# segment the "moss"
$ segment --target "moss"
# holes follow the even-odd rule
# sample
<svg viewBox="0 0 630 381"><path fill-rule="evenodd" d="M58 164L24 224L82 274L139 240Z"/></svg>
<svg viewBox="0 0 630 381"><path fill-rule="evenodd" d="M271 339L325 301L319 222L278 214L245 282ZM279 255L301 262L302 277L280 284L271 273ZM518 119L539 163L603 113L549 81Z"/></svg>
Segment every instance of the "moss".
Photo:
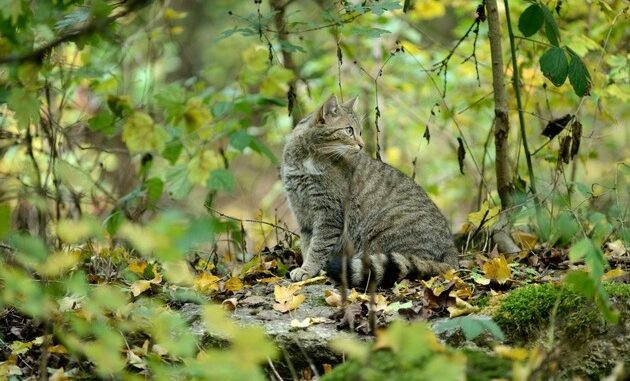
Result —
<svg viewBox="0 0 630 381"><path fill-rule="evenodd" d="M496 379L508 379L512 368L512 361L497 357L482 351L469 349L462 349L467 358L467 380L472 381L484 381Z"/></svg>
<svg viewBox="0 0 630 381"><path fill-rule="evenodd" d="M592 301L567 288L563 288L550 284L542 284L538 285L528 285L510 292L502 300L493 317L496 323L500 325L509 338L518 342L532 341L540 330L547 328L553 313L554 306L558 302L557 322L566 336L579 340L589 333L589 327L605 324L600 312ZM604 288L612 298L630 299L630 285L618 283L605 283Z"/></svg>
<svg viewBox="0 0 630 381"><path fill-rule="evenodd" d="M485 308L489 306L490 297L486 294L482 294L482 295L475 299L471 300L471 304L474 306L481 308Z"/></svg>

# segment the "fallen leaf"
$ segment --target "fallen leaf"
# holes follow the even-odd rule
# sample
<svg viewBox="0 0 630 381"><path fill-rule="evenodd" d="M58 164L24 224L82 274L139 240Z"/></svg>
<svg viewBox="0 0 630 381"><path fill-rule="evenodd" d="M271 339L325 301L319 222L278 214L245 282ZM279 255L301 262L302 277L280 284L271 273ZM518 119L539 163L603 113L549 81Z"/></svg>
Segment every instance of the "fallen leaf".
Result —
<svg viewBox="0 0 630 381"><path fill-rule="evenodd" d="M58 345L51 346L48 348L48 352L51 353L64 355L62 354L68 354L68 352L66 348L62 345L60 344L56 344Z"/></svg>
<svg viewBox="0 0 630 381"><path fill-rule="evenodd" d="M269 277L258 279L257 282L270 284L272 283L276 283L284 279L284 278L276 276L271 276L273 277Z"/></svg>
<svg viewBox="0 0 630 381"><path fill-rule="evenodd" d="M218 285L220 278L208 272L203 272L196 276L193 282L194 288L195 290L203 292L213 291L217 291L219 286Z"/></svg>
<svg viewBox="0 0 630 381"><path fill-rule="evenodd" d="M326 319L325 318L321 318L315 317L316 318L308 317L301 321L294 319L290 322L290 326L296 328L306 328L314 324L322 323L326 321Z"/></svg>
<svg viewBox="0 0 630 381"><path fill-rule="evenodd" d="M328 305L336 307L340 307L342 305L341 296L342 295L338 294L331 290L325 290L324 292L324 296L325 300Z"/></svg>
<svg viewBox="0 0 630 381"><path fill-rule="evenodd" d="M605 281L620 277L621 277L627 274L627 272L620 268L616 268L607 272L602 276L602 280Z"/></svg>
<svg viewBox="0 0 630 381"><path fill-rule="evenodd" d="M449 312L450 319L458 316L467 315L478 311L479 307L472 306L472 305L462 299L456 298L455 305L446 308Z"/></svg>
<svg viewBox="0 0 630 381"><path fill-rule="evenodd" d="M511 275L511 271L508 265L507 260L502 255L483 264L483 270L485 274L486 278L497 281L498 283L503 284L509 279Z"/></svg>
<svg viewBox="0 0 630 381"><path fill-rule="evenodd" d="M471 277L475 283L481 284L482 285L486 285L490 284L491 280L485 277L480 274L476 273L472 272L474 273L471 273Z"/></svg>
<svg viewBox="0 0 630 381"><path fill-rule="evenodd" d="M534 249L538 241L538 237L534 234L522 231L512 231L512 237L521 248L522 250L526 250L528 251Z"/></svg>
<svg viewBox="0 0 630 381"><path fill-rule="evenodd" d="M226 299L222 302L222 306L226 309L233 312L238 304L238 300L235 298L229 298L227 299Z"/></svg>
<svg viewBox="0 0 630 381"><path fill-rule="evenodd" d="M51 381L66 381L70 379L66 374L63 368L58 368L48 379Z"/></svg>
<svg viewBox="0 0 630 381"><path fill-rule="evenodd" d="M529 351L527 349L519 347L512 347L504 345L496 345L493 349L496 354L501 357L504 358L516 361L522 361L527 359L529 355Z"/></svg>
<svg viewBox="0 0 630 381"><path fill-rule="evenodd" d="M146 369L147 367L145 361L131 350L127 350L126 352L127 356L127 363L132 366L139 369Z"/></svg>
<svg viewBox="0 0 630 381"><path fill-rule="evenodd" d="M285 302L281 303L277 303L273 305L273 308L278 311L284 313L297 309L303 302L305 300L305 296L301 294L299 295L295 295L290 297L290 299Z"/></svg>
<svg viewBox="0 0 630 381"><path fill-rule="evenodd" d="M232 292L236 292L242 289L243 288L243 284L241 280L237 277L232 277L225 282L225 289Z"/></svg>
<svg viewBox="0 0 630 381"><path fill-rule="evenodd" d="M396 312L400 310L401 309L408 309L413 307L413 305L412 301L408 301L404 303L396 302L391 303L387 308L387 311L392 312Z"/></svg>
<svg viewBox="0 0 630 381"><path fill-rule="evenodd" d="M304 301L305 297L304 295L295 295L302 287L300 284L294 283L286 287L276 285L274 289L274 293L275 299L278 303L274 304L273 307L276 310L283 313L297 309L302 302Z"/></svg>
<svg viewBox="0 0 630 381"><path fill-rule="evenodd" d="M145 261L132 261L127 265L127 270L128 270L141 276L143 276L144 272L148 265L149 264Z"/></svg>
<svg viewBox="0 0 630 381"><path fill-rule="evenodd" d="M150 289L151 285L161 283L162 279L161 275L159 273L155 273L155 277L151 280L138 280L132 283L130 289L134 297L138 296L149 289Z"/></svg>
<svg viewBox="0 0 630 381"><path fill-rule="evenodd" d="M611 256L612 255L619 256L623 255L626 251L626 249L622 241L623 240L617 240L612 242L608 242L607 247L610 251Z"/></svg>
<svg viewBox="0 0 630 381"><path fill-rule="evenodd" d="M326 276L319 276L311 278L305 280L293 283L293 284L297 285L302 286L310 284L320 282L325 281L329 278Z"/></svg>

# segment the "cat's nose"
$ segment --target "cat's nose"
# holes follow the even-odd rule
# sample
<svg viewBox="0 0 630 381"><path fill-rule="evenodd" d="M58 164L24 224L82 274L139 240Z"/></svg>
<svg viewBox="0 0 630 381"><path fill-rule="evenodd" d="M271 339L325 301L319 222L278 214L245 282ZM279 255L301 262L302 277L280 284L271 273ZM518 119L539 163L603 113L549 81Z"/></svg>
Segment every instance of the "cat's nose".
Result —
<svg viewBox="0 0 630 381"><path fill-rule="evenodd" d="M364 143L362 139L359 136L357 140L356 143L357 141L357 147L358 145L359 149L362 149L364 147Z"/></svg>

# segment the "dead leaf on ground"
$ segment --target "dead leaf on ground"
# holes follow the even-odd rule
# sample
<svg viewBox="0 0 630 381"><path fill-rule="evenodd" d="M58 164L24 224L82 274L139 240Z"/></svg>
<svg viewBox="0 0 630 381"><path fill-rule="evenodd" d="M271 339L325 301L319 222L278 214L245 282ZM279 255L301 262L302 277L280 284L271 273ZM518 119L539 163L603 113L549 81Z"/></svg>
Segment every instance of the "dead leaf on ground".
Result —
<svg viewBox="0 0 630 381"><path fill-rule="evenodd" d="M237 305L238 305L238 300L235 298L229 298L224 300L223 299L222 305L224 308L230 311L234 311L235 310Z"/></svg>
<svg viewBox="0 0 630 381"><path fill-rule="evenodd" d="M225 289L232 292L236 292L242 289L243 287L243 282L237 277L232 277L225 282Z"/></svg>
<svg viewBox="0 0 630 381"><path fill-rule="evenodd" d="M306 296L302 295L295 295L303 287L299 284L295 283L285 287L276 285L274 289L274 295L277 302L273 306L274 309L278 311L283 313L297 309L303 302Z"/></svg>
<svg viewBox="0 0 630 381"><path fill-rule="evenodd" d="M454 318L459 316L466 315L479 311L479 307L472 306L471 304L459 298L455 298L455 305L447 307L450 315L449 316L450 318Z"/></svg>
<svg viewBox="0 0 630 381"><path fill-rule="evenodd" d="M503 255L502 255L483 264L483 270L486 278L493 280L496 280L499 284L503 284L510 279L511 271L508 265L507 261Z"/></svg>
<svg viewBox="0 0 630 381"><path fill-rule="evenodd" d="M144 275L144 272L148 265L147 261L141 260L143 261L132 261L128 264L127 269L127 270L139 275L142 276Z"/></svg>
<svg viewBox="0 0 630 381"><path fill-rule="evenodd" d="M208 272L203 272L197 275L194 280L193 283L195 290L202 292L217 291L219 288L218 281L219 283L220 278Z"/></svg>
<svg viewBox="0 0 630 381"><path fill-rule="evenodd" d="M523 250L529 251L534 249L538 241L538 237L534 234L522 231L512 231L512 237L521 248Z"/></svg>
<svg viewBox="0 0 630 381"><path fill-rule="evenodd" d="M341 295L334 292L335 291L329 290L325 290L324 292L324 296L325 300L328 305L336 307L340 307L342 304Z"/></svg>
<svg viewBox="0 0 630 381"><path fill-rule="evenodd" d="M616 268L606 272L601 279L605 281L621 277L627 274L627 272L620 268Z"/></svg>
<svg viewBox="0 0 630 381"><path fill-rule="evenodd" d="M294 319L290 322L290 326L294 328L306 328L314 324L316 324L323 323L327 321L327 319L319 317L307 317L301 321Z"/></svg>
<svg viewBox="0 0 630 381"><path fill-rule="evenodd" d="M130 290L135 298L144 292L150 289L152 285L162 283L162 278L159 273L155 273L155 277L150 280L138 280L132 283L130 287Z"/></svg>

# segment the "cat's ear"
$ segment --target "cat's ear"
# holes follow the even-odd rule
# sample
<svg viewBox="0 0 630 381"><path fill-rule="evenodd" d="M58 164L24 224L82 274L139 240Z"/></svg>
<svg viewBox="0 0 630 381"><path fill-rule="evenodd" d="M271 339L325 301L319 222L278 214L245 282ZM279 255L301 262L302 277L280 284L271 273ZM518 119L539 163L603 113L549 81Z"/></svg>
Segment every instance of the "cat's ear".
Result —
<svg viewBox="0 0 630 381"><path fill-rule="evenodd" d="M318 117L319 121L324 123L334 117L338 116L340 107L337 99L335 95L330 96L320 108L318 112Z"/></svg>
<svg viewBox="0 0 630 381"><path fill-rule="evenodd" d="M358 98L358 96L356 96L354 97L342 104L342 107L348 112L353 112L356 101Z"/></svg>

